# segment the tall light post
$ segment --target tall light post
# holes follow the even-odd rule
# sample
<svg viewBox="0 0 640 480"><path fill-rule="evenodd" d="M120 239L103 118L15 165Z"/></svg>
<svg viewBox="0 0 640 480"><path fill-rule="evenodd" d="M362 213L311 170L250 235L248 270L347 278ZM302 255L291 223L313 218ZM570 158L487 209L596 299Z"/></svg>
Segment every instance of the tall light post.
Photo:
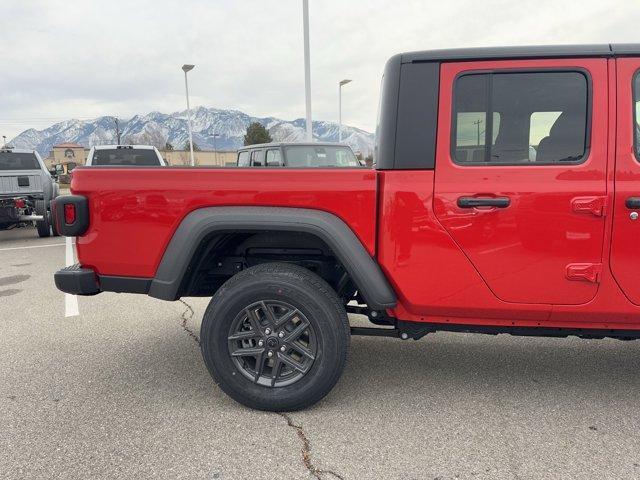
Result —
<svg viewBox="0 0 640 480"><path fill-rule="evenodd" d="M220 135L216 133L213 134L214 150L214 158L217 164L218 156L216 142L216 138L220 137Z"/></svg>
<svg viewBox="0 0 640 480"><path fill-rule="evenodd" d="M191 166L195 166L193 143L192 132L191 115L189 99L189 94L187 74L190 71L196 66L194 65L185 64L181 67L184 72L185 78L186 100L188 116L188 128L189 138L190 154L190 158Z"/></svg>
<svg viewBox="0 0 640 480"><path fill-rule="evenodd" d="M344 79L339 82L339 142L342 142L342 88L343 86L353 81L349 79Z"/></svg>
<svg viewBox="0 0 640 480"><path fill-rule="evenodd" d="M309 29L309 15L308 0L303 0L303 22L304 44L304 56L305 78L305 89L306 111L306 134L308 143L313 141L312 124L311 99L310 61Z"/></svg>

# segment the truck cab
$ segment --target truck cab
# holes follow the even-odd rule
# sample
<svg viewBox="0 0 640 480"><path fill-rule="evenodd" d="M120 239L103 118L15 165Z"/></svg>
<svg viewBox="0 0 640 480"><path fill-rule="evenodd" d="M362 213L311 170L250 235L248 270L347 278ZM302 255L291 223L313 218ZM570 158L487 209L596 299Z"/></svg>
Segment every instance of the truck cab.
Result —
<svg viewBox="0 0 640 480"><path fill-rule="evenodd" d="M243 147L238 150L237 157L237 167L283 167L306 168L328 168L337 167L350 168L364 166L358 159L349 145L329 142L297 143L281 143L257 144Z"/></svg>
<svg viewBox="0 0 640 480"><path fill-rule="evenodd" d="M226 393L245 405L270 411L308 407L331 390L344 366L349 335L380 335L413 340L439 330L477 333L631 339L640 338L640 255L637 248L640 208L640 158L638 113L640 101L640 45L607 45L520 47L420 51L392 56L384 69L373 168L325 168L203 169L76 169L72 185L73 196L56 200L56 221L64 235L75 235L80 265L56 273L56 283L64 292L90 295L104 291L142 293L169 301L186 296L213 296L201 329L202 353L210 372ZM373 327L349 327L346 312L367 315Z"/></svg>
<svg viewBox="0 0 640 480"><path fill-rule="evenodd" d="M92 147L87 155L86 166L166 166L167 164L156 147L149 145L100 145Z"/></svg>

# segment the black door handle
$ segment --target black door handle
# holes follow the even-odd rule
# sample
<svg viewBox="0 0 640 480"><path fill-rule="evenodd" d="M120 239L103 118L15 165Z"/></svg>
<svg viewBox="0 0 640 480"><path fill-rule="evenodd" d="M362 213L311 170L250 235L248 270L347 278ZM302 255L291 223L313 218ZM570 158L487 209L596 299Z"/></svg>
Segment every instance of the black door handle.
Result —
<svg viewBox="0 0 640 480"><path fill-rule="evenodd" d="M640 197L629 197L628 199L627 197L625 204L628 209L640 209Z"/></svg>
<svg viewBox="0 0 640 480"><path fill-rule="evenodd" d="M510 204L510 197L460 197L457 201L458 207L463 208L489 207L502 208L507 208Z"/></svg>

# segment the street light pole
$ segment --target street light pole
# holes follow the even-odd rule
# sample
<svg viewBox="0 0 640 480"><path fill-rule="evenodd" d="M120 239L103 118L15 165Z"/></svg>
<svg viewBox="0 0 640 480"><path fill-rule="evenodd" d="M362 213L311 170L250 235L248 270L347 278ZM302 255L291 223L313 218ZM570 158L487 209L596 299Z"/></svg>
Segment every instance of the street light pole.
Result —
<svg viewBox="0 0 640 480"><path fill-rule="evenodd" d="M118 117L114 117L115 126L116 130L116 134L117 144L119 146L121 141L120 139L119 122L117 118Z"/></svg>
<svg viewBox="0 0 640 480"><path fill-rule="evenodd" d="M304 44L304 56L305 78L305 90L306 112L306 135L308 143L313 141L312 124L311 97L310 63L309 27L309 13L308 0L303 0L303 22Z"/></svg>
<svg viewBox="0 0 640 480"><path fill-rule="evenodd" d="M191 111L190 112L189 94L187 73L193 69L195 65L186 64L181 67L184 72L185 78L186 102L187 106L188 120L189 145L190 147L190 162L191 166L195 166L194 153L193 147Z"/></svg>
<svg viewBox="0 0 640 480"><path fill-rule="evenodd" d="M213 134L214 150L214 159L217 165L218 157L216 142L216 138L220 136L219 134L215 133Z"/></svg>
<svg viewBox="0 0 640 480"><path fill-rule="evenodd" d="M342 96L341 91L342 93L342 86L347 84L351 82L353 80L348 79L344 79L339 82L339 142L342 142Z"/></svg>

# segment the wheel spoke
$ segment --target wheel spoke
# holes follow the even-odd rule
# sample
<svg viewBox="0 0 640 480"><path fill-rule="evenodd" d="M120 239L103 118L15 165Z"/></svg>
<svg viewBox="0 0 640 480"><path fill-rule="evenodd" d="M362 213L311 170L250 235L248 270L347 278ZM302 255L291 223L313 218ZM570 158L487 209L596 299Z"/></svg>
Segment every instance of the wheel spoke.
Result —
<svg viewBox="0 0 640 480"><path fill-rule="evenodd" d="M267 303L263 301L261 302L260 303L261 307L265 313L265 315L270 325L272 325L272 326L276 324L276 320L275 315L271 308L266 304Z"/></svg>
<svg viewBox="0 0 640 480"><path fill-rule="evenodd" d="M237 332L229 336L228 339L232 341L234 340L238 340L249 339L260 336L260 332L256 332L253 330L249 330L251 331L243 331Z"/></svg>
<svg viewBox="0 0 640 480"><path fill-rule="evenodd" d="M285 337L284 341L289 342L289 343L295 340L309 327L309 323L306 319L304 320L301 319L301 321L299 325L291 332L287 335Z"/></svg>
<svg viewBox="0 0 640 480"><path fill-rule="evenodd" d="M304 365L297 362L286 355L281 353L278 353L277 357L279 358L281 362L286 364L290 366L292 368L302 373L306 373L307 369Z"/></svg>
<svg viewBox="0 0 640 480"><path fill-rule="evenodd" d="M256 314L255 310L250 308L248 308L244 311L246 311L248 318L252 328L258 335L262 333L262 332L259 319Z"/></svg>
<svg viewBox="0 0 640 480"><path fill-rule="evenodd" d="M254 379L254 383L257 383L259 379L263 372L265 360L264 349L261 353L256 356L256 371Z"/></svg>
<svg viewBox="0 0 640 480"><path fill-rule="evenodd" d="M294 342L290 344L293 348L311 360L315 360L315 357L311 350L310 351L307 347L303 346L298 342Z"/></svg>
<svg viewBox="0 0 640 480"><path fill-rule="evenodd" d="M294 309L286 313L281 317L275 321L274 325L277 329L280 326L285 324L293 318L299 313L297 309Z"/></svg>
<svg viewBox="0 0 640 480"><path fill-rule="evenodd" d="M282 364L280 359L278 355L274 360L274 364L272 368L271 381L271 386L272 388L275 384L277 380L279 373L280 368Z"/></svg>
<svg viewBox="0 0 640 480"><path fill-rule="evenodd" d="M238 357L251 356L255 357L263 353L265 349L263 347L260 347L256 348L239 348L232 352L231 351L231 356L234 357Z"/></svg>

